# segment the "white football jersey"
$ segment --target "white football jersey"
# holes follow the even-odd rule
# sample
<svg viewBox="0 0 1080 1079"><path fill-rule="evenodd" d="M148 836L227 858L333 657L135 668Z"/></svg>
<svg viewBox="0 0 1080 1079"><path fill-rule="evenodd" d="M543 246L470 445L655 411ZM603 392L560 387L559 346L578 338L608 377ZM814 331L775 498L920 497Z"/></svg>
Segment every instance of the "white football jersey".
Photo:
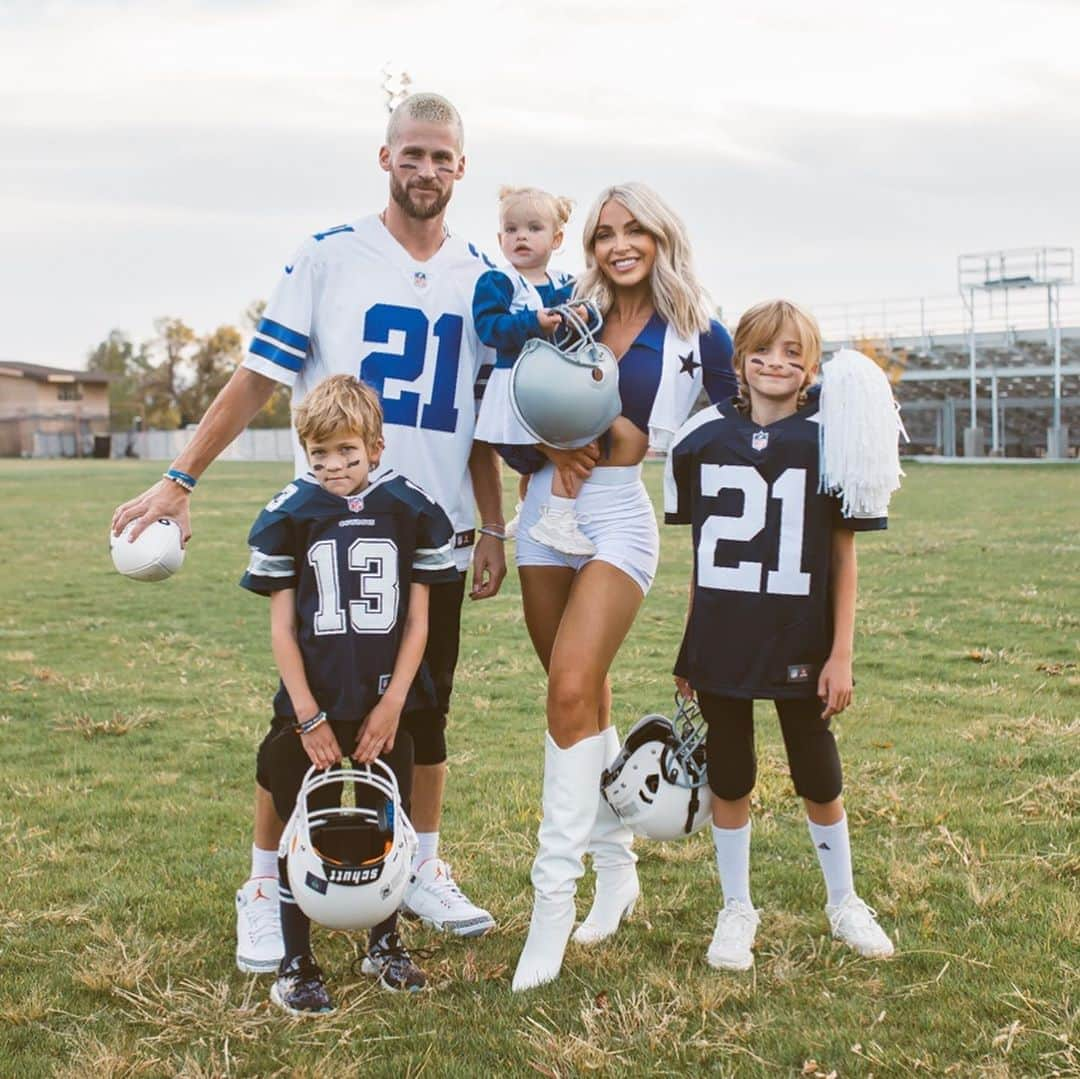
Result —
<svg viewBox="0 0 1080 1079"><path fill-rule="evenodd" d="M477 338L472 317L472 301L476 280L493 266L475 247L450 234L437 253L425 262L415 260L387 230L376 214L314 235L300 247L278 283L257 328L244 363L250 369L291 386L294 407L318 383L332 374L353 374L374 388L383 402L385 451L381 463L424 487L444 509L456 530L455 557L460 570L468 566L476 512L468 466L475 425L477 388L494 362L494 353ZM297 475L309 469L301 447L296 443Z"/></svg>

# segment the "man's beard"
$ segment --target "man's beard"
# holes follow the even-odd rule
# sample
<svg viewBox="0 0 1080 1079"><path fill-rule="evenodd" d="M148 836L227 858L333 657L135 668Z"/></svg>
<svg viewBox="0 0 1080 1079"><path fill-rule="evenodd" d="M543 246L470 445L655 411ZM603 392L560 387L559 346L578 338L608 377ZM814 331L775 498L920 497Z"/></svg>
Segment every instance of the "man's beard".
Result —
<svg viewBox="0 0 1080 1079"><path fill-rule="evenodd" d="M452 194L452 187L440 195L430 204L419 204L414 202L407 188L391 173L390 180L390 193L393 200L403 211L407 216L420 220L429 220L438 216L445 209L449 202ZM422 188L426 191L434 191L438 192L438 188Z"/></svg>

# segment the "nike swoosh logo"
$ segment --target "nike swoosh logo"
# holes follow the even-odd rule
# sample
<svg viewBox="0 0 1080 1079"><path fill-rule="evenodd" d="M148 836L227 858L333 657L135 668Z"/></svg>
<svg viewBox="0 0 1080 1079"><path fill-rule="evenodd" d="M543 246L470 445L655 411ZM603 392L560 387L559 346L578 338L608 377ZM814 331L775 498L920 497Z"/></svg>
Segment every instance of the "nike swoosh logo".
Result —
<svg viewBox="0 0 1080 1079"><path fill-rule="evenodd" d="M294 266L290 265L286 265L284 268L285 274L290 274L293 272Z"/></svg>

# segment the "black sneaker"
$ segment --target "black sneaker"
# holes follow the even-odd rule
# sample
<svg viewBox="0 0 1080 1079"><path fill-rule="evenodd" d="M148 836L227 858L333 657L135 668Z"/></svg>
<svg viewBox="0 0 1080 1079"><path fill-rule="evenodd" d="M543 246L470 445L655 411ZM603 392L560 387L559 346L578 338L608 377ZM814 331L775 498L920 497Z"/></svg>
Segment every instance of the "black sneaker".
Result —
<svg viewBox="0 0 1080 1079"><path fill-rule="evenodd" d="M335 1006L325 987L323 973L311 954L303 954L282 962L275 982L271 988L270 997L275 1004L293 1016L305 1017L332 1014L335 1010Z"/></svg>
<svg viewBox="0 0 1080 1079"><path fill-rule="evenodd" d="M367 954L363 959L361 969L363 974L377 977L382 987L391 991L419 992L426 987L426 975L413 961L409 952L402 943L396 931L391 930L370 943Z"/></svg>

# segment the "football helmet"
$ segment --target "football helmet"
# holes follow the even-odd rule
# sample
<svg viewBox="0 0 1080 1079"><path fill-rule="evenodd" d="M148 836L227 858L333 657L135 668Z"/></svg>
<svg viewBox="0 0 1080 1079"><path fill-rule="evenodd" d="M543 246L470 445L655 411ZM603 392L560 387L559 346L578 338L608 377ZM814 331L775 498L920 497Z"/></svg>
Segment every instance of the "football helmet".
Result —
<svg viewBox="0 0 1080 1079"><path fill-rule="evenodd" d="M586 445L608 429L621 412L617 361L610 350L594 338L603 322L595 308L591 309L597 321L596 330L591 329L569 304L554 308L563 318L566 329L553 340L532 337L526 342L512 368L510 376L510 401L515 417L536 441L556 448L573 449Z"/></svg>
<svg viewBox="0 0 1080 1079"><path fill-rule="evenodd" d="M279 857L286 858L289 887L299 908L314 922L333 929L351 930L368 929L380 923L399 908L409 880L412 860L417 844L415 832L402 808L396 778L386 764L379 760L352 768L308 769L279 847ZM354 805L311 806L312 795L336 784L344 791L352 785Z"/></svg>
<svg viewBox="0 0 1080 1079"><path fill-rule="evenodd" d="M619 754L601 776L601 793L611 808L636 835L658 840L679 839L694 833L710 819L710 795L708 790L705 745L706 725L695 701L677 697L674 721L658 713L644 716L629 731Z"/></svg>

